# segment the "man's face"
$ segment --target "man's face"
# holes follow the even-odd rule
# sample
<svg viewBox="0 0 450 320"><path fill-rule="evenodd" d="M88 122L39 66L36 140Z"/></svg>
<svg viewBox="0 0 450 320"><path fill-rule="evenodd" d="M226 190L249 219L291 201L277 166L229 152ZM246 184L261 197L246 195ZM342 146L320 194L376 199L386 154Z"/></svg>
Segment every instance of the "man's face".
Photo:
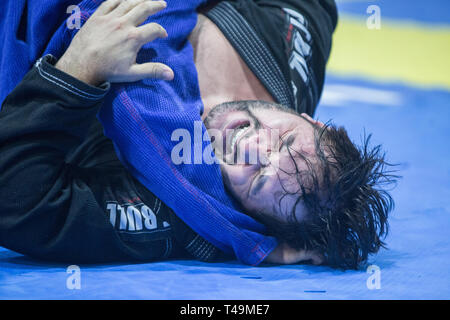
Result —
<svg viewBox="0 0 450 320"><path fill-rule="evenodd" d="M301 194L300 185L305 185L309 181L302 181L302 176L295 173L309 171L307 160L313 165L317 162L315 140L315 127L324 125L312 119L305 114L299 115L287 112L275 104L263 104L256 102L245 103L235 103L220 105L214 108L205 120L206 127L212 138L216 156L221 162L221 169L225 186L228 190L243 207L247 211L251 214L270 216L284 222L295 212L296 220L301 221L305 217L306 211L301 202L297 203Z"/></svg>

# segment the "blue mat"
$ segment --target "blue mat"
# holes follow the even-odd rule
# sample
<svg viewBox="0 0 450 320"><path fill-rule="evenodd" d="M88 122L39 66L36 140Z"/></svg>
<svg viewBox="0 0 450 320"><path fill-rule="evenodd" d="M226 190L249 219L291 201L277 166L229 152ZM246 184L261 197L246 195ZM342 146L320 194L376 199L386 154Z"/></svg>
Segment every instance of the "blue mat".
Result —
<svg viewBox="0 0 450 320"><path fill-rule="evenodd" d="M365 14L368 6L375 5L379 7L381 12L382 18L395 19L404 20L402 21L412 20L435 25L449 24L449 4L448 0L429 0L425 2L414 0L407 1L403 0L336 0L340 12L347 14L358 15Z"/></svg>

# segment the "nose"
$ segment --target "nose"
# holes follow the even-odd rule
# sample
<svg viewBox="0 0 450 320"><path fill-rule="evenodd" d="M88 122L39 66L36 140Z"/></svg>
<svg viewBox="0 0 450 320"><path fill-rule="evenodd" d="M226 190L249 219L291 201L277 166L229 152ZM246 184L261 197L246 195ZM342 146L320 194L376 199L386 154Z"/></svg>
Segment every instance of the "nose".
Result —
<svg viewBox="0 0 450 320"><path fill-rule="evenodd" d="M262 130L258 130L255 134L252 134L242 140L239 145L238 152L238 164L244 164L248 166L253 166L256 168L263 168L269 166L271 163L272 150L274 150L274 147L268 134Z"/></svg>

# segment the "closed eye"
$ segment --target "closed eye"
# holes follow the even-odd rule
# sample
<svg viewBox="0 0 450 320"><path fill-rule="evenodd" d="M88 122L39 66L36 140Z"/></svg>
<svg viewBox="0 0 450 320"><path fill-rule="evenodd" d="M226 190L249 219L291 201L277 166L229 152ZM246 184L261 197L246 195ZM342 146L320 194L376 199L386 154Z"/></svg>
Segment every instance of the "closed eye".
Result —
<svg viewBox="0 0 450 320"><path fill-rule="evenodd" d="M281 150L285 145L286 143L286 141L285 137L292 131L290 130L285 133L279 138L281 142L279 150L280 152Z"/></svg>
<svg viewBox="0 0 450 320"><path fill-rule="evenodd" d="M251 186L251 195L255 195L263 188L269 177L268 175L260 174L258 174L256 178L254 180Z"/></svg>
<svg viewBox="0 0 450 320"><path fill-rule="evenodd" d="M287 138L283 138L288 134L286 134L280 139L282 139L282 143L280 147L280 152L283 147L290 148L294 142L295 138L295 136L292 132ZM291 132L290 130L289 132Z"/></svg>

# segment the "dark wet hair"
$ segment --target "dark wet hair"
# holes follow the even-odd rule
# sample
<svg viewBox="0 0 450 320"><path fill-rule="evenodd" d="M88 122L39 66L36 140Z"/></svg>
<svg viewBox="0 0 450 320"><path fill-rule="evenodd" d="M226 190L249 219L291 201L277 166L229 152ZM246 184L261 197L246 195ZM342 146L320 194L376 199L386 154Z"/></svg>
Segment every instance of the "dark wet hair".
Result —
<svg viewBox="0 0 450 320"><path fill-rule="evenodd" d="M388 191L389 187L394 184L398 178L390 168L394 166L385 161L385 155L380 146L370 147L370 135L364 138L361 147L356 146L350 139L344 128L330 125L320 128L313 124L315 128L316 135L315 139L318 161L314 164L298 151L290 150L293 160L300 158L308 163L308 170L289 173L295 175L299 185L298 189L295 193L286 191L286 195L298 194L297 202L290 215L289 222L282 222L266 215L257 215L266 226L269 234L286 243L295 249L313 250L323 255L327 264L331 267L345 269L357 269L367 262L369 255L378 252L381 247L387 248L383 241L388 232L388 215L394 207L394 202ZM307 209L307 218L302 221L295 220L295 208L299 203Z"/></svg>

